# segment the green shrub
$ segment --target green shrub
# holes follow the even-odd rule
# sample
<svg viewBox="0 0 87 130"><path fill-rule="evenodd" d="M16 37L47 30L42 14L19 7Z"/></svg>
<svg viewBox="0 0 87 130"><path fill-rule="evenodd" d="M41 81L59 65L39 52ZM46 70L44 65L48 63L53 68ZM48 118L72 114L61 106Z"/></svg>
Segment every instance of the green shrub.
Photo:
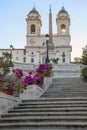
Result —
<svg viewBox="0 0 87 130"><path fill-rule="evenodd" d="M59 58L51 58L51 61L56 64L58 63Z"/></svg>
<svg viewBox="0 0 87 130"><path fill-rule="evenodd" d="M86 81L87 81L87 67L83 68L85 69L82 69L81 73L81 77Z"/></svg>

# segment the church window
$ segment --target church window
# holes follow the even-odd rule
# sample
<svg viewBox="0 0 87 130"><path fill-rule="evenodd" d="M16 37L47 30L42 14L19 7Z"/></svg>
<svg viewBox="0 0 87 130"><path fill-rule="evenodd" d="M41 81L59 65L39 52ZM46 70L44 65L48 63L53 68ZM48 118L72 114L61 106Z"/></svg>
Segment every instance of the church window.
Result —
<svg viewBox="0 0 87 130"><path fill-rule="evenodd" d="M35 33L35 25L33 23L31 26L31 32L32 34Z"/></svg>
<svg viewBox="0 0 87 130"><path fill-rule="evenodd" d="M24 49L24 55L26 55L26 49Z"/></svg>
<svg viewBox="0 0 87 130"><path fill-rule="evenodd" d="M34 58L31 58L31 63L34 63Z"/></svg>
<svg viewBox="0 0 87 130"><path fill-rule="evenodd" d="M26 57L24 57L23 60L23 62L26 62Z"/></svg>
<svg viewBox="0 0 87 130"><path fill-rule="evenodd" d="M66 32L66 28L65 24L62 24L61 26L61 30L62 32Z"/></svg>

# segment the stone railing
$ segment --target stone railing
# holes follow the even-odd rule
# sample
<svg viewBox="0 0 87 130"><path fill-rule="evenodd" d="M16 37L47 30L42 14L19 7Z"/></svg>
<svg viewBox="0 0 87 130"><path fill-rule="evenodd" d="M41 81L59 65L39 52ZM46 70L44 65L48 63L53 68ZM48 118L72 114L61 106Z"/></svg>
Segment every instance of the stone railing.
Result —
<svg viewBox="0 0 87 130"><path fill-rule="evenodd" d="M52 77L45 77L43 83L43 90L46 91L46 90L52 82Z"/></svg>
<svg viewBox="0 0 87 130"><path fill-rule="evenodd" d="M10 109L12 108L20 102L21 102L20 98L8 95L4 93L0 92L0 115L4 114L5 113Z"/></svg>
<svg viewBox="0 0 87 130"><path fill-rule="evenodd" d="M31 70L35 71L36 69L39 65L40 64L29 64L25 63L27 64L23 63L14 63L14 68L20 68L24 70L25 71L31 71Z"/></svg>
<svg viewBox="0 0 87 130"><path fill-rule="evenodd" d="M40 98L40 96L45 92L43 91L47 91L46 90L52 82L52 77L45 77L44 79L42 88L41 88L35 84L31 85L28 86L27 90L26 90L21 94L20 95L21 100L35 99Z"/></svg>

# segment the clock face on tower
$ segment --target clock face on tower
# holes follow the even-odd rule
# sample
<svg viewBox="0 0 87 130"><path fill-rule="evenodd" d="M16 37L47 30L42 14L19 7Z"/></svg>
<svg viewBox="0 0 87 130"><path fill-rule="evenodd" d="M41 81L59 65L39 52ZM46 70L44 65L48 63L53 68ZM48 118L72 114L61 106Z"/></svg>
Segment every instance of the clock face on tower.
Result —
<svg viewBox="0 0 87 130"><path fill-rule="evenodd" d="M35 43L35 39L33 38L30 39L30 44L34 44Z"/></svg>

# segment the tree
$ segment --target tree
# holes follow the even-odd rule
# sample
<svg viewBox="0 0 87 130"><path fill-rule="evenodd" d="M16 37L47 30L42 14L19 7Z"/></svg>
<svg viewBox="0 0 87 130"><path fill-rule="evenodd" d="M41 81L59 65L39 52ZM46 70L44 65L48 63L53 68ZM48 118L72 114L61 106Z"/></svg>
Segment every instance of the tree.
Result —
<svg viewBox="0 0 87 130"><path fill-rule="evenodd" d="M81 63L85 65L87 65L87 45L81 50L83 50L82 55L82 59Z"/></svg>
<svg viewBox="0 0 87 130"><path fill-rule="evenodd" d="M79 64L81 63L81 58L79 57L75 57L74 59L74 63Z"/></svg>
<svg viewBox="0 0 87 130"><path fill-rule="evenodd" d="M7 52L3 52L4 59L5 57L8 61L10 58L10 56L11 54Z"/></svg>

